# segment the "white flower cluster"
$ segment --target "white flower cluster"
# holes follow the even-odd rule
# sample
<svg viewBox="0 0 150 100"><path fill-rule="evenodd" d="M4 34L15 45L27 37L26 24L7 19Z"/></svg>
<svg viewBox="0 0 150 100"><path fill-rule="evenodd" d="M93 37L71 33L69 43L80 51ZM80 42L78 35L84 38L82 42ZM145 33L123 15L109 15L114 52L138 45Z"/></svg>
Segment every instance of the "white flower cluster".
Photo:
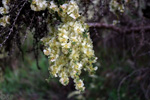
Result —
<svg viewBox="0 0 150 100"><path fill-rule="evenodd" d="M124 8L125 9L123 4L118 3L118 1L116 0L111 0L109 6L111 12L116 13L116 11L118 11L122 13L124 12Z"/></svg>
<svg viewBox="0 0 150 100"><path fill-rule="evenodd" d="M9 5L8 7L9 0L2 0L3 7L0 7L0 14L3 15L0 19L0 25L4 27L8 24L9 24L9 19L10 19L9 15L5 15L9 13Z"/></svg>
<svg viewBox="0 0 150 100"><path fill-rule="evenodd" d="M43 44L45 45L45 49L43 51L46 56L48 56L50 65L49 70L52 75L56 77L60 77L60 81L63 85L67 85L69 82L69 77L73 78L74 79L75 87L77 90L82 91L85 89L84 85L83 80L80 79L80 77L82 69L89 72L91 74L97 70L97 67L93 68L93 63L95 63L97 58L95 57L93 47L92 42L90 38L90 35L88 31L88 26L82 20L79 14L78 9L79 9L75 1L71 0L71 1L59 6L57 5L52 1L47 5L49 5L48 8L51 14L54 11L58 12L58 13L61 18L63 22L63 23L60 24L57 29L55 28L50 28L52 27L48 26L50 30L50 36L42 39Z"/></svg>
<svg viewBox="0 0 150 100"><path fill-rule="evenodd" d="M52 12L54 11L58 12L59 15L62 19L62 21L67 22L69 19L72 20L72 18L75 19L79 18L80 17L79 13L79 9L77 4L72 0L71 1L62 5L61 4L59 8L52 0L50 3L49 9L51 13ZM70 18L71 16L71 19Z"/></svg>
<svg viewBox="0 0 150 100"><path fill-rule="evenodd" d="M45 10L47 7L47 1L43 0L32 0L31 7L32 10L37 11Z"/></svg>

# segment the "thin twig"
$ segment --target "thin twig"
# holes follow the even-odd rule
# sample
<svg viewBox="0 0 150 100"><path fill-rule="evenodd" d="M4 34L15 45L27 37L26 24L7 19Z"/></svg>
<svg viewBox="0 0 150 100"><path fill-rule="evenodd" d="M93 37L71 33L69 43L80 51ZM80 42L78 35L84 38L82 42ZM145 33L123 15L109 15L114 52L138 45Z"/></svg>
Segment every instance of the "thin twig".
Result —
<svg viewBox="0 0 150 100"><path fill-rule="evenodd" d="M114 25L110 24L98 23L86 23L91 27L96 27L101 29L101 28L105 29L109 29L115 31L119 33L127 33L136 32L140 32L142 30L146 31L150 31L150 26L137 26L136 28L136 26L129 28L125 28L127 29L119 27L118 27Z"/></svg>
<svg viewBox="0 0 150 100"><path fill-rule="evenodd" d="M13 31L17 20L23 8L27 2L27 0L26 0L21 7L18 12L15 19L14 20L14 21L10 30L8 34L5 38L4 40L0 45L0 47L2 47L8 39Z"/></svg>
<svg viewBox="0 0 150 100"><path fill-rule="evenodd" d="M150 68L142 68L134 71L130 74L122 79L121 82L120 82L117 90L118 100L122 100L120 98L120 90L123 83L129 78L136 73L139 72L147 70L149 70Z"/></svg>

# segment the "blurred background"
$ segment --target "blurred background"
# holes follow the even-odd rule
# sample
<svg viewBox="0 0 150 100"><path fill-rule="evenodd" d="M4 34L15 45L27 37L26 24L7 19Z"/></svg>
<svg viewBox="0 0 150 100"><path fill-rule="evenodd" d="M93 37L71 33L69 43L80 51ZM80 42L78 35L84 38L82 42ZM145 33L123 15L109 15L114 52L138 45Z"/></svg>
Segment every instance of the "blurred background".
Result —
<svg viewBox="0 0 150 100"><path fill-rule="evenodd" d="M0 53L0 100L65 100L150 100L150 1L146 0L77 0L80 10L81 15L83 15L86 22L90 27L90 34L93 41L94 48L95 54L98 58L96 65L98 66L98 70L96 71L95 75L90 76L87 72L83 72L81 76L84 81L86 89L82 94L75 90L73 81L71 78L69 85L65 86L61 85L58 79L49 76L48 67L49 67L48 60L43 54L42 50L38 48L38 56L35 56L36 53L33 50L35 39L35 34L30 31L27 32L25 41L21 45L21 49L16 47L11 49L11 53L4 51L7 49L2 49ZM22 33L22 34L24 38L24 34Z"/></svg>

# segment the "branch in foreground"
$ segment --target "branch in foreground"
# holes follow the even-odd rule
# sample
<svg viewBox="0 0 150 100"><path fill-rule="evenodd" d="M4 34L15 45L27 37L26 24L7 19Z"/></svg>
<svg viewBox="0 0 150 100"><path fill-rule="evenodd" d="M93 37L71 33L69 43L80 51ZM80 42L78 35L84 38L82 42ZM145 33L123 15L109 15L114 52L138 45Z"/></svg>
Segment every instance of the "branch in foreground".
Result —
<svg viewBox="0 0 150 100"><path fill-rule="evenodd" d="M10 36L13 31L18 18L23 8L27 2L27 0L26 0L21 7L18 12L15 19L14 20L14 21L11 28L10 29L8 34L5 38L4 41L0 44L0 48L4 45Z"/></svg>

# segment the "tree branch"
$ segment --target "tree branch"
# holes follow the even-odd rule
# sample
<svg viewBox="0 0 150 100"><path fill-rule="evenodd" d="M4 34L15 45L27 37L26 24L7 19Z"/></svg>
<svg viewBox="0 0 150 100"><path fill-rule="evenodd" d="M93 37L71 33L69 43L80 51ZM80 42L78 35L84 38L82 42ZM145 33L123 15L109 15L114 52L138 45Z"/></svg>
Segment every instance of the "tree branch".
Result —
<svg viewBox="0 0 150 100"><path fill-rule="evenodd" d="M18 18L23 8L27 2L27 0L26 0L21 7L18 12L15 18L11 28L10 29L8 34L5 38L4 40L0 45L0 47L2 47L8 39L13 31Z"/></svg>
<svg viewBox="0 0 150 100"><path fill-rule="evenodd" d="M136 28L136 26L129 28L128 27L124 28L118 27L114 25L110 24L100 23L86 23L91 27L93 27L103 29L109 29L115 31L119 33L129 33L129 34L133 32L137 32L136 33L141 31L142 30L146 31L150 31L150 25L148 26L137 26Z"/></svg>

